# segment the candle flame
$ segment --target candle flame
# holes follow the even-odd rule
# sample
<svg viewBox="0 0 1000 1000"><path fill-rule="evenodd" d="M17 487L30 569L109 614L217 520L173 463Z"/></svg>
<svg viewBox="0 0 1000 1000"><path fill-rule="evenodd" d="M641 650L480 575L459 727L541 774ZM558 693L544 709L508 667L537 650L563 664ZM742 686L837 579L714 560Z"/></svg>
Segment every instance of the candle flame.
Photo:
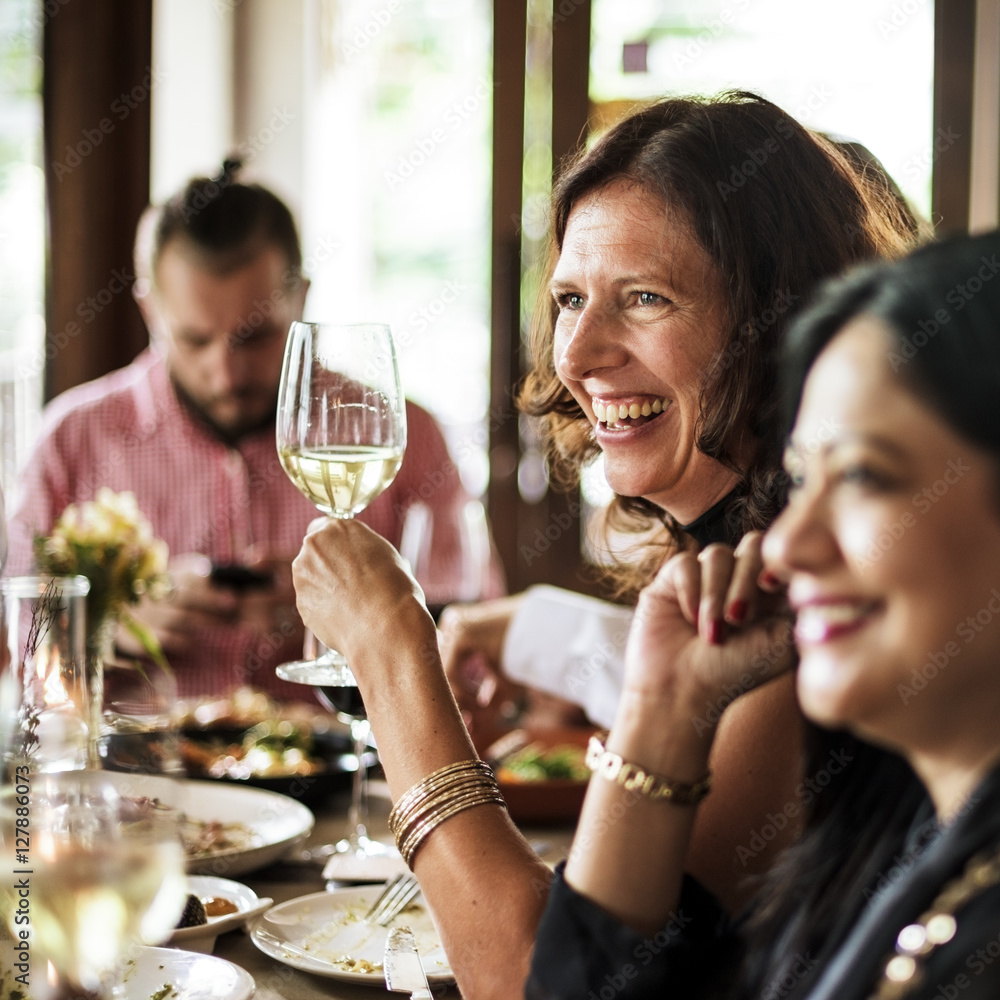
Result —
<svg viewBox="0 0 1000 1000"><path fill-rule="evenodd" d="M64 681L61 658L58 647L41 647L36 656L36 673L42 684L44 700L47 706L61 705L71 700Z"/></svg>

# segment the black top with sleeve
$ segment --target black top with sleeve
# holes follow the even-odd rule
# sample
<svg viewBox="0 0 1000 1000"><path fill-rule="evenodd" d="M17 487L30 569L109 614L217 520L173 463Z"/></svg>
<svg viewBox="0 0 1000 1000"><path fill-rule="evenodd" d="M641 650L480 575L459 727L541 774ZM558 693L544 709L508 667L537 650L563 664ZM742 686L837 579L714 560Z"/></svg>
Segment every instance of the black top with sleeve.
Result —
<svg viewBox="0 0 1000 1000"><path fill-rule="evenodd" d="M813 956L803 955L781 982L768 983L753 995L760 1000L864 1000L874 994L901 929L935 912L955 911L955 936L934 948L923 959L908 991L896 995L914 1000L998 1000L1000 996L1000 766L984 780L954 822L931 839L907 871L897 870L882 883L829 959L819 966ZM728 921L714 899L693 880L686 877L678 907L660 933L649 938L626 927L567 885L558 870L540 927L525 995L530 1000L628 1000L639 998L698 1000L749 996L735 981L740 955L738 928ZM937 900L945 886L956 900L974 881L963 876L970 858L982 851L995 858L997 883L976 887L958 906Z"/></svg>

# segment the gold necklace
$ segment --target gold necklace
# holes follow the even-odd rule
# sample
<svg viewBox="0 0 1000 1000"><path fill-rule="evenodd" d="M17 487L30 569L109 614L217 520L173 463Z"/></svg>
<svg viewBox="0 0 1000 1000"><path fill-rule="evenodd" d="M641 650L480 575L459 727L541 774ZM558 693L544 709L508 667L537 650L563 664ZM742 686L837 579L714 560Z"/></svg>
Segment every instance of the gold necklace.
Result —
<svg viewBox="0 0 1000 1000"><path fill-rule="evenodd" d="M929 907L915 922L904 927L897 936L896 953L886 964L882 978L871 995L869 1000L899 1000L919 985L923 977L923 964L930 953L953 938L957 929L957 922L954 914L976 896L1000 882L1000 847L980 851L968 861L962 873L948 882Z"/></svg>

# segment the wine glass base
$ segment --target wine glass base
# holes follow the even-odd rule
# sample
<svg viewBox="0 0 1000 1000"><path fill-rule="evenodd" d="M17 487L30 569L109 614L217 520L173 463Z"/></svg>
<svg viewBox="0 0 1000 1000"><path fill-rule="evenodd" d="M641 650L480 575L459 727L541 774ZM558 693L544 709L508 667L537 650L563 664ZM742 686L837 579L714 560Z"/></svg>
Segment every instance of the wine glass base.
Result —
<svg viewBox="0 0 1000 1000"><path fill-rule="evenodd" d="M347 855L362 859L377 857L400 858L399 852L394 846L371 839L366 836L361 836L353 839L343 839L337 842L331 855Z"/></svg>
<svg viewBox="0 0 1000 1000"><path fill-rule="evenodd" d="M406 868L397 849L393 846L363 836L339 841L331 847L323 868L322 877L328 882L328 888L336 888L349 883L385 881Z"/></svg>
<svg viewBox="0 0 1000 1000"><path fill-rule="evenodd" d="M278 665L274 670L279 679L295 683L317 686L344 687L356 687L357 683L344 658L339 661L325 660L326 659L293 661Z"/></svg>

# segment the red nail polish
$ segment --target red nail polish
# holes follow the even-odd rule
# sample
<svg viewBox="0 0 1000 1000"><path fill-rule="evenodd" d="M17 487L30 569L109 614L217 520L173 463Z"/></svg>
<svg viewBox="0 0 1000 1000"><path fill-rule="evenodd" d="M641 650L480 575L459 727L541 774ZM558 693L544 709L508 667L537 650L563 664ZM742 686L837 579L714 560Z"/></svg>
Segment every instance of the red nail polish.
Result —
<svg viewBox="0 0 1000 1000"><path fill-rule="evenodd" d="M745 619L748 609L747 601L743 599L737 599L732 602L729 609L727 618L734 623L740 623Z"/></svg>
<svg viewBox="0 0 1000 1000"><path fill-rule="evenodd" d="M781 580L771 570L764 570L759 577L759 583L761 587L768 589L778 589L782 584Z"/></svg>
<svg viewBox="0 0 1000 1000"><path fill-rule="evenodd" d="M721 645L723 641L724 629L724 622L720 619L713 619L709 624L709 635L708 640L711 645Z"/></svg>

